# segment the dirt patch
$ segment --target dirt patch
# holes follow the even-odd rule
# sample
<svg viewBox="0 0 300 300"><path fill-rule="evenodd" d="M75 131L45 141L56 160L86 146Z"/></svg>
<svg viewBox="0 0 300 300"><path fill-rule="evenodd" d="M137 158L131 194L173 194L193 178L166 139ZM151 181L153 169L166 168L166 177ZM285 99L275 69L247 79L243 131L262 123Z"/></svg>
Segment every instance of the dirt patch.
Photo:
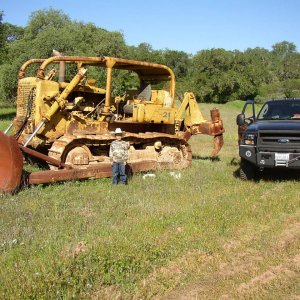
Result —
<svg viewBox="0 0 300 300"><path fill-rule="evenodd" d="M224 250L227 252L229 252L235 250L241 246L241 241L235 240L230 240L226 242L225 242L223 246Z"/></svg>
<svg viewBox="0 0 300 300"><path fill-rule="evenodd" d="M298 255L296 255L293 259L293 261L296 266L296 267L300 268L300 254Z"/></svg>
<svg viewBox="0 0 300 300"><path fill-rule="evenodd" d="M278 246L281 248L285 248L292 244L298 239L300 238L300 222L296 222L288 225L288 228L283 231L279 237Z"/></svg>
<svg viewBox="0 0 300 300"><path fill-rule="evenodd" d="M220 275L223 277L229 277L233 276L237 274L241 275L242 274L246 274L254 271L257 270L257 263L263 261L263 257L258 255L257 256L249 255L251 256L246 256L241 259L237 259L228 263L221 263L220 266Z"/></svg>
<svg viewBox="0 0 300 300"><path fill-rule="evenodd" d="M242 229L241 239L237 239L226 241L223 245L224 253L224 257L216 257L212 256L210 263L205 267L209 270L204 270L203 265L199 265L195 267L194 278L202 278L185 288L180 287L178 283L178 288L166 295L163 299L224 299L222 300L244 298L267 290L270 285L279 287L288 285L290 281L294 281L297 277L300 264L300 255L289 256L288 253L294 253L299 246L300 228L299 218L294 216L288 219L284 225L285 228L268 243L268 248L263 251L254 248L250 248L252 243L256 244L260 242L261 235L257 232L266 232L271 229L265 225L254 231L247 228ZM181 278L192 277L190 269L188 275L185 274L186 270L182 267L181 272ZM276 260L280 261L278 265L271 265L267 270L265 269L268 264L276 263ZM298 295L293 295L293 299L297 299ZM175 277L176 272L172 271ZM172 276L171 271L168 276ZM181 267L179 263L178 268Z"/></svg>
<svg viewBox="0 0 300 300"><path fill-rule="evenodd" d="M164 286L164 282L169 282L167 289L170 293L168 296L163 297L163 299L191 299L190 296L193 292L189 290L189 298L185 298L184 294L179 297L177 293L173 294L171 291L180 286L186 277L192 274L198 275L199 269L208 269L213 257L204 253L201 251L192 251L172 262L171 262L166 266L155 270L146 278L141 282L140 291L137 295L135 295L134 299L141 299L145 298L145 293L150 285L154 295L160 293L162 289L166 290L166 286ZM201 287L198 286L195 290L195 296ZM150 297L153 299L159 299L161 298Z"/></svg>

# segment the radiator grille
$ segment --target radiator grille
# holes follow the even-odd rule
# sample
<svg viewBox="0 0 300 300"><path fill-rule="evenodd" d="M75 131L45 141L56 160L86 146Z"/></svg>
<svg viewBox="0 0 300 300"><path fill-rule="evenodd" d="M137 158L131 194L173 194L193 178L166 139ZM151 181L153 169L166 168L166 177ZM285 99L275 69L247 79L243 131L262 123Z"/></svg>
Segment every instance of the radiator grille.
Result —
<svg viewBox="0 0 300 300"><path fill-rule="evenodd" d="M260 131L258 136L257 145L260 151L277 152L300 152L300 131Z"/></svg>
<svg viewBox="0 0 300 300"><path fill-rule="evenodd" d="M17 101L17 108L16 117L14 123L16 131L17 129L18 131L23 124L23 123L26 118L27 112L28 109L30 113L28 121L25 130L27 132L32 130L32 126L34 126L34 124L32 124L31 120L34 120L35 104L34 99L35 101L35 93L36 83L31 79L33 78L25 78L21 80L20 80L18 84ZM31 103L27 102L31 99ZM30 93L33 93L31 98Z"/></svg>

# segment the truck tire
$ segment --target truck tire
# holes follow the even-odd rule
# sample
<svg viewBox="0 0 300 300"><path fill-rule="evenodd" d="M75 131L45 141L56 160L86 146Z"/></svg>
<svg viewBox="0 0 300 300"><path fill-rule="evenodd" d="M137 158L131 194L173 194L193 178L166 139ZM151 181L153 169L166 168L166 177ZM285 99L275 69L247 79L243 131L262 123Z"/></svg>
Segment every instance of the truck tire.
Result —
<svg viewBox="0 0 300 300"><path fill-rule="evenodd" d="M254 180L256 177L256 167L252 164L246 160L242 158L241 157L240 172L240 178L243 180Z"/></svg>

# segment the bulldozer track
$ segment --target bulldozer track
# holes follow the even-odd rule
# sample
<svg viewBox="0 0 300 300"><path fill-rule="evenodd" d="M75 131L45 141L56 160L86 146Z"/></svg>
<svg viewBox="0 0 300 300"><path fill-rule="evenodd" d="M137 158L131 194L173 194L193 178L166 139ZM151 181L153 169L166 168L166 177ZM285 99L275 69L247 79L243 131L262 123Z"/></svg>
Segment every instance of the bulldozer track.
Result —
<svg viewBox="0 0 300 300"><path fill-rule="evenodd" d="M152 132L146 132L144 133L127 133L123 140L128 141L132 147L139 145L139 147L144 149L136 150L132 150L133 155L139 151L141 159L135 158L129 159L129 163L141 164L152 161L151 167L148 170L159 169L179 169L184 168L190 165L192 160L192 154L190 146L185 140L174 135L164 133ZM83 147L90 149L93 147L103 147L107 149L107 153L104 158L105 162L108 162L108 150L110 145L114 138L111 134L107 133L106 134L96 135L81 134L75 135L65 135L54 142L49 150L49 156L62 162L66 162L66 157L69 152L76 147ZM147 145L153 145L155 141L160 141L164 146L165 151L160 151L164 154L159 154L157 159L153 157L153 150L150 154L146 148ZM96 164L89 161L88 165L94 165ZM99 165L104 163L98 162ZM82 167L81 165L76 167Z"/></svg>

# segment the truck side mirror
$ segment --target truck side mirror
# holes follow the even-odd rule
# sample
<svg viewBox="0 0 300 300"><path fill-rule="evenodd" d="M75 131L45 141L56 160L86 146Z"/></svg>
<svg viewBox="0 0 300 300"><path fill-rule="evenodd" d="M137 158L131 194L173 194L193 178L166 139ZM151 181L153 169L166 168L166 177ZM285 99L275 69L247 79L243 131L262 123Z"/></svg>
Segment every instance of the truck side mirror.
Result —
<svg viewBox="0 0 300 300"><path fill-rule="evenodd" d="M245 116L242 112L241 114L238 114L236 120L236 124L239 126L241 126L245 124Z"/></svg>

